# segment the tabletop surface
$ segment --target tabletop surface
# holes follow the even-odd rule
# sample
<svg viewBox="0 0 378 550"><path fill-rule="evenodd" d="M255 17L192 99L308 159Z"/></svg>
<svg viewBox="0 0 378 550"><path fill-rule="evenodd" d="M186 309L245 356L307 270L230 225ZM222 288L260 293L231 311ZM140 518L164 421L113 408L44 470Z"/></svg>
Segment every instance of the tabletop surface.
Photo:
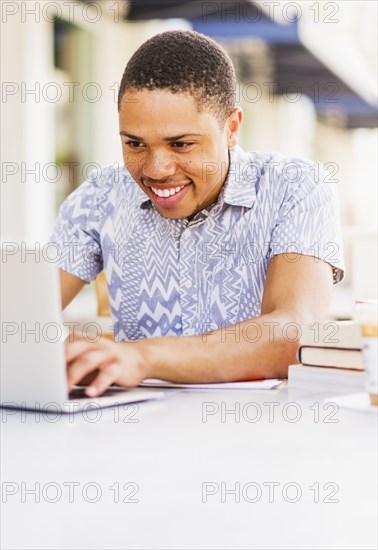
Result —
<svg viewBox="0 0 378 550"><path fill-rule="evenodd" d="M301 389L284 388L277 390L174 390L163 400L103 409L89 409L75 415L59 415L1 409L2 549L310 549L372 549L377 547L377 416L373 414L342 409L324 399L334 395Z"/></svg>

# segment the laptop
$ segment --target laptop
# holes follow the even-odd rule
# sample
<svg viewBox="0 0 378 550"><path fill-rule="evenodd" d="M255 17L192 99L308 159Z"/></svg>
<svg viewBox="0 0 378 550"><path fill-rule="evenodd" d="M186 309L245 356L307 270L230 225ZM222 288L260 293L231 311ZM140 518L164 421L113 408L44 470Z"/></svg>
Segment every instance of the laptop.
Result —
<svg viewBox="0 0 378 550"><path fill-rule="evenodd" d="M100 396L92 398L86 396L82 387L76 387L68 394L64 342L69 333L68 327L64 325L61 307L59 272L56 266L44 257L42 247L38 253L31 253L22 246L15 243L4 243L1 247L1 277L0 281L1 293L0 407L30 410L47 410L71 414L92 407L108 407L162 398L168 393L160 389L138 388L110 388Z"/></svg>

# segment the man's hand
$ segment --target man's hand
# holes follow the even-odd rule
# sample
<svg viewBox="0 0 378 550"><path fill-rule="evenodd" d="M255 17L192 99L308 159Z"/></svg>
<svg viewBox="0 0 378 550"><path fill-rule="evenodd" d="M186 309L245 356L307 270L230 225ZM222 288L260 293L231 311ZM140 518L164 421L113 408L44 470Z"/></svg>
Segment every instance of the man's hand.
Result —
<svg viewBox="0 0 378 550"><path fill-rule="evenodd" d="M114 384L130 387L136 386L147 377L147 364L142 355L140 348L136 347L134 343L116 343L106 339L101 339L95 343L86 341L79 333L75 333L65 342L68 380L68 389L71 390L74 385L78 384L85 379L90 380L90 384L85 391L88 396L92 397L100 395L110 386Z"/></svg>

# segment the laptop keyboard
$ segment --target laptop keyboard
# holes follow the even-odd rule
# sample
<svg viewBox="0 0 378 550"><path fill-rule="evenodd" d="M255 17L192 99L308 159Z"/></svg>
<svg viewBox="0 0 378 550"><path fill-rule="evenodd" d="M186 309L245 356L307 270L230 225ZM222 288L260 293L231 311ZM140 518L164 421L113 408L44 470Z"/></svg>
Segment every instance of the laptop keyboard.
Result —
<svg viewBox="0 0 378 550"><path fill-rule="evenodd" d="M69 392L69 400L78 399L92 399L90 400L98 399L102 397L109 397L119 395L119 393L123 393L128 390L126 389L128 388L116 389L109 389L99 396L95 397L90 397L85 394L85 388L75 388Z"/></svg>

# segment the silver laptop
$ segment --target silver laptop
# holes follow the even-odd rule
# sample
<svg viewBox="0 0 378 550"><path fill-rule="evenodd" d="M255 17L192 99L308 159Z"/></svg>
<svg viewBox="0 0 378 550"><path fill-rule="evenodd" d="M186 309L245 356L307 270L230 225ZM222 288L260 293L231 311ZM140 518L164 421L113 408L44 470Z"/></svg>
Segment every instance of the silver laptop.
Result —
<svg viewBox="0 0 378 550"><path fill-rule="evenodd" d="M1 343L0 366L1 381L0 392L0 406L9 408L49 410L71 413L90 407L105 407L162 398L167 393L161 390L140 388L109 388L102 396L91 398L85 396L84 389L77 387L69 394L67 388L67 384L64 341L68 334L68 328L64 325L61 309L60 287L58 269L53 263L46 261L41 251L40 255L25 253L25 248L13 243L3 243L1 247Z"/></svg>

